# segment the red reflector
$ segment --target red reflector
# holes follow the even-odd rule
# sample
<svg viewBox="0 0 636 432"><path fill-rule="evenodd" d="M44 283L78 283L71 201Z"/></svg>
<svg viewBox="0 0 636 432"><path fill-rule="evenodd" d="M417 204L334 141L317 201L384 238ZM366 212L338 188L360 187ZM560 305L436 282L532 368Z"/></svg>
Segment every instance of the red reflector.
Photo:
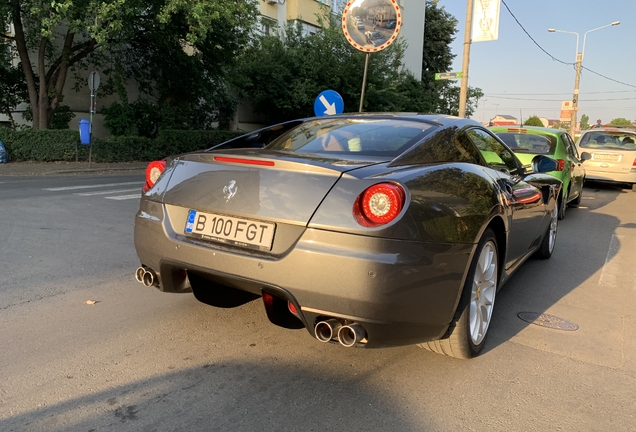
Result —
<svg viewBox="0 0 636 432"><path fill-rule="evenodd" d="M557 159L558 167L557 166L557 171L562 171L564 168L565 164L565 160L561 159Z"/></svg>
<svg viewBox="0 0 636 432"><path fill-rule="evenodd" d="M237 158L225 157L214 157L214 160L220 162L236 163L243 164L254 165L269 166L273 166L275 165L273 161L256 160L250 159Z"/></svg>
<svg viewBox="0 0 636 432"><path fill-rule="evenodd" d="M270 294L264 292L262 296L264 302L267 307L272 307L274 302L274 297Z"/></svg>
<svg viewBox="0 0 636 432"><path fill-rule="evenodd" d="M297 315L298 313L297 309L296 308L292 302L288 302L288 307L291 313Z"/></svg>
<svg viewBox="0 0 636 432"><path fill-rule="evenodd" d="M633 163L633 167L636 167L636 158Z"/></svg>
<svg viewBox="0 0 636 432"><path fill-rule="evenodd" d="M146 179L145 183L143 187L143 192L146 192L152 188L158 179L161 174L165 170L166 162L162 160L163 161L154 161L149 164L146 170Z"/></svg>
<svg viewBox="0 0 636 432"><path fill-rule="evenodd" d="M522 133L526 133L527 131L526 129L514 128L508 128L508 132L515 132Z"/></svg>

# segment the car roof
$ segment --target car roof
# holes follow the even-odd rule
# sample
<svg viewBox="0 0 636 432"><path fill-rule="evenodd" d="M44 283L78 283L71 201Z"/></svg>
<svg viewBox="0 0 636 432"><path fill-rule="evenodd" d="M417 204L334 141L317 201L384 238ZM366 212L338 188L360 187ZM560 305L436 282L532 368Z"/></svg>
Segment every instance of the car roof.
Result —
<svg viewBox="0 0 636 432"><path fill-rule="evenodd" d="M459 127L463 127L469 125L484 126L475 120L443 114L427 113L389 112L366 112L364 113L346 113L330 116L314 117L310 119L346 118L358 118L381 119L396 119L422 121L423 122L432 123L443 127L452 124Z"/></svg>
<svg viewBox="0 0 636 432"><path fill-rule="evenodd" d="M525 126L521 127L517 126L494 126L487 128L494 132L513 132L516 130L524 130L528 132L540 134L547 134L555 136L567 131L552 128L532 126Z"/></svg>
<svg viewBox="0 0 636 432"><path fill-rule="evenodd" d="M609 127L604 127L602 128L594 128L583 131L581 134L589 133L604 132L612 132L627 133L631 133L636 134L636 130L631 128Z"/></svg>

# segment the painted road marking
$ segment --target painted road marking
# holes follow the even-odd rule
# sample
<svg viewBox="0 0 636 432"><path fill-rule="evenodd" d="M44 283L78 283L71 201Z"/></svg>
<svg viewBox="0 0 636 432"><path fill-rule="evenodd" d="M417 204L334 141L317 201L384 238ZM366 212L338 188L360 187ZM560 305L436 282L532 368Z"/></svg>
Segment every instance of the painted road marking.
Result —
<svg viewBox="0 0 636 432"><path fill-rule="evenodd" d="M117 200L140 199L141 195L140 193L137 194L131 195L117 196L109 197L105 197L106 199Z"/></svg>
<svg viewBox="0 0 636 432"><path fill-rule="evenodd" d="M82 196L89 196L100 195L115 194L128 192L137 191L142 191L139 187L134 189L110 190L108 191L88 192L80 193L75 193L75 195Z"/></svg>
<svg viewBox="0 0 636 432"><path fill-rule="evenodd" d="M74 186L64 187L52 188L48 188L42 189L48 191L64 191L68 190L87 189L103 187L113 187L122 186L135 185L142 186L142 182L136 181L137 182L113 183L108 184L88 185Z"/></svg>

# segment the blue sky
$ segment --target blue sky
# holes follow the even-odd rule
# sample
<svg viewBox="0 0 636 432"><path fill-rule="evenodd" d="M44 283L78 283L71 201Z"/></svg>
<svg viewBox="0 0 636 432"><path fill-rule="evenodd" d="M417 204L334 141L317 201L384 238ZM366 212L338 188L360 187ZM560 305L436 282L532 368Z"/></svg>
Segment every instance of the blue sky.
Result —
<svg viewBox="0 0 636 432"><path fill-rule="evenodd" d="M579 51L582 50L584 32L619 20L622 24L588 33L585 46L583 66L612 79L631 85L627 86L601 77L584 69L581 76L578 120L584 113L590 117L590 124L600 119L605 123L620 117L636 120L636 56L632 45L636 39L636 1L632 0L504 0L512 12L530 35L544 50L563 62L572 63L576 60L576 34L548 33L548 28L580 33ZM472 118L484 122L496 114L506 114L526 118L531 115L555 119L559 118L561 101L572 99L575 77L574 66L559 63L543 52L524 32L502 2L501 6L498 41L471 43L469 74L469 86L481 88L485 94ZM440 0L439 4L459 21L457 37L452 46L452 51L456 55L452 71L461 71L467 0Z"/></svg>

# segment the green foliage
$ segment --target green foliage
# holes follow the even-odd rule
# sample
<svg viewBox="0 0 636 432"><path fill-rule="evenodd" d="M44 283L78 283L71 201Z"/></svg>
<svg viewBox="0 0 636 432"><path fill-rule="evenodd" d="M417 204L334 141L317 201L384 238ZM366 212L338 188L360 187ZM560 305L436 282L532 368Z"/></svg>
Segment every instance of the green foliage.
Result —
<svg viewBox="0 0 636 432"><path fill-rule="evenodd" d="M50 129L69 129L69 122L75 117L76 117L75 113L71 110L69 106L63 105L58 105L54 111L51 117Z"/></svg>
<svg viewBox="0 0 636 432"><path fill-rule="evenodd" d="M264 115L268 123L314 115L313 106L316 96L325 89L332 89L342 95L346 112L358 112L366 54L352 47L343 35L339 22L334 19L330 25L316 31L314 35L305 34L300 26L286 28L280 35L262 37L240 55L238 64L231 76L231 81L235 91L242 100L249 102L255 111ZM371 54L363 111L374 112L399 111L458 113L459 103L459 88L451 83L434 80L434 73L448 71L454 58L449 45L453 40L456 32L457 20L433 1L427 1L424 42L423 79L419 82L407 71L403 71L402 62L405 47L402 39L380 52ZM466 114L471 115L483 94L480 89L470 88ZM328 14L321 18L326 22L333 18Z"/></svg>
<svg viewBox="0 0 636 432"><path fill-rule="evenodd" d="M64 129L69 129L69 122L76 116L69 106L63 105L58 105L51 115L50 126L49 128L57 130ZM26 110L22 114L23 119L27 121L33 121L33 117L31 108L29 105Z"/></svg>
<svg viewBox="0 0 636 432"><path fill-rule="evenodd" d="M0 38L0 113L7 115L14 127L14 120L12 116L11 110L19 104L28 100L28 92L26 82L24 81L22 72L19 67L13 67L11 63L12 57L10 47Z"/></svg>
<svg viewBox="0 0 636 432"><path fill-rule="evenodd" d="M570 123L568 122L557 122L552 126L554 129L569 130L570 126Z"/></svg>
<svg viewBox="0 0 636 432"><path fill-rule="evenodd" d="M103 108L101 113L105 115L104 125L114 136L137 135L152 138L156 137L160 130L197 130L210 129L211 123L207 112L191 105L174 105L166 103L154 104L146 100L141 99L132 103L123 103L115 102L109 107Z"/></svg>
<svg viewBox="0 0 636 432"><path fill-rule="evenodd" d="M582 130L586 130L590 128L589 120L589 116L585 114L584 113L581 117L580 122L580 129Z"/></svg>
<svg viewBox="0 0 636 432"><path fill-rule="evenodd" d="M199 131L164 130L154 139L137 136L117 136L104 139L94 138L92 145L92 160L96 162L118 162L147 161L159 159L172 155L205 149L241 135L244 132L221 131L217 130ZM79 144L79 135L78 131L60 130L33 130L17 131L7 128L0 128L0 141L3 141L12 161L36 161L40 162L63 161L75 161L77 150L79 160L88 160L88 146Z"/></svg>
<svg viewBox="0 0 636 432"><path fill-rule="evenodd" d="M454 85L440 88L440 98L437 106L433 111L444 114L457 116L459 113L459 105L460 87ZM477 107L479 100L484 95L481 89L468 86L468 90L466 104L466 116L469 117L473 114Z"/></svg>
<svg viewBox="0 0 636 432"><path fill-rule="evenodd" d="M50 127L49 115L56 108L63 94L66 78L70 68L82 69L94 64L111 65L121 73L127 78L139 80L143 92L145 84L148 94L157 91L160 101L169 100L172 105L194 105L207 108L213 96L220 92L222 103L228 100L224 86L218 78L225 73L224 63L230 61L249 35L258 10L258 2L229 0L115 0L106 2L102 0L13 0L0 2L0 24L4 30L15 19L17 49L27 72L23 79L28 84L35 129ZM39 80L34 71L38 60L45 60L46 69L38 71L45 80ZM109 69L105 68L104 90L108 90ZM184 52L186 45L193 48L191 57Z"/></svg>
<svg viewBox="0 0 636 432"><path fill-rule="evenodd" d="M528 117L524 123L522 124L525 126L533 126L544 127L543 123L539 117L535 115Z"/></svg>
<svg viewBox="0 0 636 432"><path fill-rule="evenodd" d="M613 126L619 127L623 127L632 125L632 123L630 120L623 118L616 118L612 120L611 120L610 124Z"/></svg>
<svg viewBox="0 0 636 432"><path fill-rule="evenodd" d="M42 130L36 131L32 130L14 131L2 128L0 134L0 140L2 140L10 156L12 161L39 161L43 162L60 161L68 161L75 160L75 155L76 143L79 142L79 134L77 131L63 130Z"/></svg>

